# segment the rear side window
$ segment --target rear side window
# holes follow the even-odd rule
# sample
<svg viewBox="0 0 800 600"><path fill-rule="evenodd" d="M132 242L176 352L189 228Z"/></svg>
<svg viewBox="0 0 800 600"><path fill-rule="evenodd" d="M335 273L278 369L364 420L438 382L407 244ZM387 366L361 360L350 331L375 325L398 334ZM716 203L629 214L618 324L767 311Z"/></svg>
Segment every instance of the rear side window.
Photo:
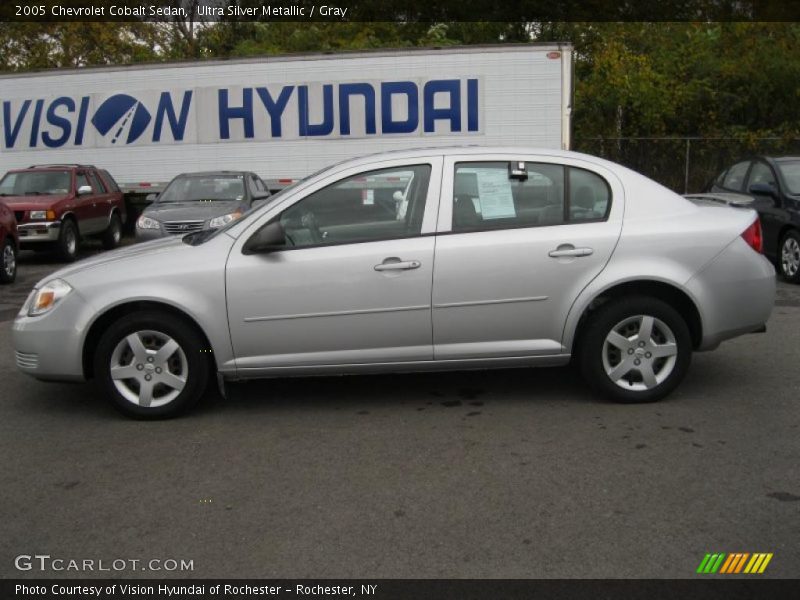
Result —
<svg viewBox="0 0 800 600"><path fill-rule="evenodd" d="M776 185L775 176L771 168L767 164L760 162L755 162L749 176L748 186L757 183L764 183L772 185Z"/></svg>
<svg viewBox="0 0 800 600"><path fill-rule="evenodd" d="M452 231L471 231L556 225L571 223L603 220L607 217L611 200L610 189L605 180L593 173L582 169L546 163L525 163L525 176L511 176L509 162L486 162L482 163L458 163L455 168Z"/></svg>
<svg viewBox="0 0 800 600"><path fill-rule="evenodd" d="M107 170L100 170L99 172L108 189L109 189L113 192L119 192L121 191L117 183Z"/></svg>
<svg viewBox="0 0 800 600"><path fill-rule="evenodd" d="M89 177L92 183L92 186L95 191L99 193L108 193L105 185L95 172L90 172Z"/></svg>
<svg viewBox="0 0 800 600"><path fill-rule="evenodd" d="M745 177L751 161L743 161L732 166L728 172L727 172L722 185L727 189L735 191L741 191L743 187Z"/></svg>
<svg viewBox="0 0 800 600"><path fill-rule="evenodd" d="M604 219L607 215L610 204L610 190L608 184L599 176L587 170L569 167L568 171L569 175L569 222L593 221Z"/></svg>

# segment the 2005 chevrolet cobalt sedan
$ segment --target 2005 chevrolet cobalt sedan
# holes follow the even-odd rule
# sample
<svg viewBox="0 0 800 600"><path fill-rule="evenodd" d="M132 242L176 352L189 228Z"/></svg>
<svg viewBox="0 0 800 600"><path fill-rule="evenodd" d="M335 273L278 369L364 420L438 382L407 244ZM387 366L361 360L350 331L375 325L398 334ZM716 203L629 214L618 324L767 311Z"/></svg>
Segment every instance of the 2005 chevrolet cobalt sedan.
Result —
<svg viewBox="0 0 800 600"><path fill-rule="evenodd" d="M42 380L97 380L109 399L126 414L143 418L173 416L197 402L213 372L219 381L275 376L559 365L574 357L588 382L601 394L621 402L656 401L671 392L686 374L693 351L711 350L724 340L765 328L775 295L775 270L762 253L760 221L752 210L684 199L645 177L608 161L572 152L472 147L386 153L341 163L305 179L225 227L123 248L63 269L37 284L13 325L17 365L24 372Z"/></svg>

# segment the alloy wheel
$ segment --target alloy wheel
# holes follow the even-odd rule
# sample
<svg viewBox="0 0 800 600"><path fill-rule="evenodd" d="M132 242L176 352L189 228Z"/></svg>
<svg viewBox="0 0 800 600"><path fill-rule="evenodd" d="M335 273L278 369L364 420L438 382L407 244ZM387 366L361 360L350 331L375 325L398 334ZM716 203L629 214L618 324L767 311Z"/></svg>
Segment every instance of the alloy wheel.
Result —
<svg viewBox="0 0 800 600"><path fill-rule="evenodd" d="M174 339L161 332L150 330L132 332L118 342L112 353L110 361L110 375L114 385L120 394L131 403L141 407L157 408L173 401L185 387L188 375L188 363L184 351Z"/></svg>
<svg viewBox="0 0 800 600"><path fill-rule="evenodd" d="M794 277L800 269L800 245L796 239L790 235L784 241L781 254L781 265L783 273L788 277Z"/></svg>
<svg viewBox="0 0 800 600"><path fill-rule="evenodd" d="M618 322L606 336L602 351L602 360L604 369L608 377L618 386L626 390L637 391L651 390L666 380L675 368L677 360L678 348L674 332L661 320L649 315L635 315Z"/></svg>
<svg viewBox="0 0 800 600"><path fill-rule="evenodd" d="M6 244L3 251L2 262L2 267L6 276L11 279L14 275L16 270L16 254L13 247L9 244Z"/></svg>

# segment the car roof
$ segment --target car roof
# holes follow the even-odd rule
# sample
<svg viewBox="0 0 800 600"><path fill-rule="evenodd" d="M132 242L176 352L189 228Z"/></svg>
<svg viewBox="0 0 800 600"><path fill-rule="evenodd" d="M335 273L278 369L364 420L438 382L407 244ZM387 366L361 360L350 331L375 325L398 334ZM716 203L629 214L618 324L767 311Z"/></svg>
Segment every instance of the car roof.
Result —
<svg viewBox="0 0 800 600"><path fill-rule="evenodd" d="M329 165L326 169L335 166L368 164L383 159L407 159L422 158L434 156L464 156L494 154L505 154L525 156L539 155L543 157L577 159L620 170L620 165L595 156L572 151L547 148L512 146L485 146L471 145L453 146L448 146L384 151L384 152L357 157Z"/></svg>
<svg viewBox="0 0 800 600"><path fill-rule="evenodd" d="M175 177L204 177L227 176L240 176L250 174L252 173L249 171L215 170L217 171L207 171L193 172L181 173Z"/></svg>

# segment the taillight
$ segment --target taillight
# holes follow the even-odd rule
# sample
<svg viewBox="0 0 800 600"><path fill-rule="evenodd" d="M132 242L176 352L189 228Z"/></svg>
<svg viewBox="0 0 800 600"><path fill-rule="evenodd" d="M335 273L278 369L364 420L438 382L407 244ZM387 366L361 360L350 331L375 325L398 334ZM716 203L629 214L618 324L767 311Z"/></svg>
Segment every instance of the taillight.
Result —
<svg viewBox="0 0 800 600"><path fill-rule="evenodd" d="M754 222L741 234L741 236L747 244L757 252L762 253L763 251L763 240L762 231L759 218L756 218Z"/></svg>

